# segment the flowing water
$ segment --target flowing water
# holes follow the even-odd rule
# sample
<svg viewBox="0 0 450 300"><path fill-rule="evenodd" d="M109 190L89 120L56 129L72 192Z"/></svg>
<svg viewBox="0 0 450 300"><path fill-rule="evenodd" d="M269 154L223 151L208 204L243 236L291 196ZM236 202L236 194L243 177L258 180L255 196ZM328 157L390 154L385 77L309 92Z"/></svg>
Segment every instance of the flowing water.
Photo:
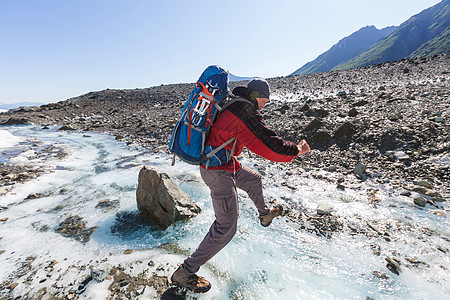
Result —
<svg viewBox="0 0 450 300"><path fill-rule="evenodd" d="M111 136L91 133L58 132L54 127L46 130L33 126L1 127L0 163L24 164L47 170L44 175L25 183L19 183L0 198L0 222L0 272L1 281L18 275L11 272L22 262L32 255L36 280L24 281L23 277L18 277L14 296L38 290L55 282L62 285L76 279L77 273L65 272L43 282L44 270L36 267L49 261L56 261L59 267L86 264L107 259L124 267L126 272L132 260L153 260L165 263L168 276L184 258L184 254L194 251L214 219L208 188L203 184L197 168L178 161L174 168L169 155L128 147ZM196 297L205 299L450 299L449 274L450 261L448 251L450 247L449 217L432 214L433 208L420 209L412 205L411 198L401 196L387 186L376 186L369 180L356 189L337 190L335 183L313 179L301 170L286 172L286 164L262 164L243 159L243 163L253 168L264 169L265 198L305 211L314 211L320 202L331 207L348 228L358 228L370 222L390 233L389 237L357 234L350 230L335 231L329 238L316 234L285 218L277 218L268 229L259 225L256 209L245 194L239 193L240 214L238 231L233 241L200 270L199 274L209 278L213 285L212 291ZM187 222L175 224L163 231L147 224L138 217L135 195L138 173L142 165L150 165L169 175L202 209L201 214ZM65 237L54 231L67 217L80 216L89 228L98 227L87 242ZM80 298L107 299L109 292L106 283L91 282ZM385 259L389 256L395 256L401 260L401 271L398 276L387 269ZM116 204L109 210L96 207L100 202L107 200ZM377 205L368 204L368 194L376 188ZM41 194L38 199L24 200L31 193ZM54 149L50 154L39 151L49 145ZM68 154L61 158L53 157L59 150ZM122 254L127 249L132 249L134 256ZM147 293L145 299L156 297L154 293ZM407 258L416 260L408 263Z"/></svg>

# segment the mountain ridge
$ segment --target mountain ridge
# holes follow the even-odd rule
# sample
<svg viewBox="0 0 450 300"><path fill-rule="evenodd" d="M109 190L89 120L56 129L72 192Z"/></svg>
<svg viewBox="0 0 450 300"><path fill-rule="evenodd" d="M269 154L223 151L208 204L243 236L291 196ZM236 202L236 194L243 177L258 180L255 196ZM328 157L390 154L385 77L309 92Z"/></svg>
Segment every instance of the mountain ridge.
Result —
<svg viewBox="0 0 450 300"><path fill-rule="evenodd" d="M302 75L312 73L320 73L330 71L335 67L343 64L350 60L369 48L378 41L395 30L395 26L386 27L378 30L373 24L362 28L348 36L341 39L329 49L312 61L307 63L289 75Z"/></svg>
<svg viewBox="0 0 450 300"><path fill-rule="evenodd" d="M438 54L449 53L450 49L450 0L444 0L439 3L416 14L401 24L395 31L383 38L367 50L344 64L334 68L336 70L354 68L407 58L423 57Z"/></svg>

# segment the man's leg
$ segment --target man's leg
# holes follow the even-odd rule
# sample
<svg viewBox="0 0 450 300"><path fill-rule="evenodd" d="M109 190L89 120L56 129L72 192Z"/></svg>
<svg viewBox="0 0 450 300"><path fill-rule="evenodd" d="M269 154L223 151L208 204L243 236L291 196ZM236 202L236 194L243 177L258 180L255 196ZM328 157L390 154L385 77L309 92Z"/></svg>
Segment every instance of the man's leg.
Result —
<svg viewBox="0 0 450 300"><path fill-rule="evenodd" d="M241 169L236 172L236 186L246 192L254 203L261 217L269 214L270 210L266 205L264 201L263 191L262 186L262 178L261 174L241 164Z"/></svg>
<svg viewBox="0 0 450 300"><path fill-rule="evenodd" d="M210 189L212 201L216 219L207 234L194 253L183 262L184 269L189 273L196 273L202 265L214 256L231 241L237 230L238 210L237 195L233 173L221 170L206 170L200 167L200 172L203 179Z"/></svg>

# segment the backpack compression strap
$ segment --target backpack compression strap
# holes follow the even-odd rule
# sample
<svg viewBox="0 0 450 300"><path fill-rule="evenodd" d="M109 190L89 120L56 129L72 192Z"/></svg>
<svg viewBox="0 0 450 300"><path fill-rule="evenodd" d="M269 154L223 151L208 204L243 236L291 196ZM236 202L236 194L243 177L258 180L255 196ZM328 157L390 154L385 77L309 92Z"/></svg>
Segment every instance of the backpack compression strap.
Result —
<svg viewBox="0 0 450 300"><path fill-rule="evenodd" d="M210 162L210 158L225 147L233 141L235 141L234 146L233 144L231 155L233 155L235 146L237 141L236 138L237 137L232 137L227 141L213 150L207 154L206 153L207 163L206 161L205 169L209 169L208 168Z"/></svg>

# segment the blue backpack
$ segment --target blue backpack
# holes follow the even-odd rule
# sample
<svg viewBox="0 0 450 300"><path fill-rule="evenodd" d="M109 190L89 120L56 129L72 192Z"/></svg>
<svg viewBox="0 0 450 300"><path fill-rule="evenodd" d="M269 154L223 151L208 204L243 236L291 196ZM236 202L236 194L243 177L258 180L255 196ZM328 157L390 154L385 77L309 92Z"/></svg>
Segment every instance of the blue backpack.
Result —
<svg viewBox="0 0 450 300"><path fill-rule="evenodd" d="M169 149L174 155L172 165L175 163L175 154L184 161L188 163L197 165L202 164L206 166L217 166L228 162L231 158L230 151L222 149L236 139L233 137L218 147L210 146L204 146L210 129L219 114L224 108L228 98L228 72L216 65L211 65L201 75L182 110L181 116L174 128L169 144ZM236 141L231 152L233 154Z"/></svg>

